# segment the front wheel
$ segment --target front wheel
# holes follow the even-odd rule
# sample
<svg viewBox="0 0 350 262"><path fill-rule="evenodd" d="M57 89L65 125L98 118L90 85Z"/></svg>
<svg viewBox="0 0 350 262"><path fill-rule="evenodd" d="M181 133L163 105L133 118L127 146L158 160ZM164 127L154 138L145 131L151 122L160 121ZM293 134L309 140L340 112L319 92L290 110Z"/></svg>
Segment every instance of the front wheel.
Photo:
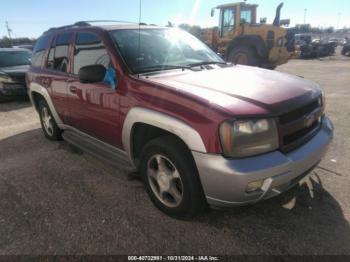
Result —
<svg viewBox="0 0 350 262"><path fill-rule="evenodd" d="M147 144L143 150L140 168L142 179L148 194L156 207L168 215L176 218L185 219L191 218L199 213L206 205L206 203L197 171L192 157L188 149L178 140L170 136L166 136L153 140Z"/></svg>

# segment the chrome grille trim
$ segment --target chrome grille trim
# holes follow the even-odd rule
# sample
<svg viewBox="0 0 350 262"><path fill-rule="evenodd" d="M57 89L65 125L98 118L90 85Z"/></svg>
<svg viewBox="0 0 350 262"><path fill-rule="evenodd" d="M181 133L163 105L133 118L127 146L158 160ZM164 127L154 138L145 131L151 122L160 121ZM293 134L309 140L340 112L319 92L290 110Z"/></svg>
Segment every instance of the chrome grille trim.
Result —
<svg viewBox="0 0 350 262"><path fill-rule="evenodd" d="M320 128L321 127L322 117L324 113L324 109L320 98L318 98L303 106L289 112L278 117L278 126L280 138L280 150L286 153L291 151L301 146L306 143L315 135L316 135Z"/></svg>

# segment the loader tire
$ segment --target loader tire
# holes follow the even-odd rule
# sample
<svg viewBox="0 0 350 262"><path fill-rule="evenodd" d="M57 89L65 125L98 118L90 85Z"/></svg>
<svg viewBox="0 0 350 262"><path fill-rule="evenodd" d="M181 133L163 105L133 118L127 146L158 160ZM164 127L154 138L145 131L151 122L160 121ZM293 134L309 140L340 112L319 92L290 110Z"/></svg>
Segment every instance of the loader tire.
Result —
<svg viewBox="0 0 350 262"><path fill-rule="evenodd" d="M256 52L253 48L244 46L237 46L239 47L234 47L229 53L228 58L228 62L232 62L234 64L246 65L251 66L260 66L260 59Z"/></svg>

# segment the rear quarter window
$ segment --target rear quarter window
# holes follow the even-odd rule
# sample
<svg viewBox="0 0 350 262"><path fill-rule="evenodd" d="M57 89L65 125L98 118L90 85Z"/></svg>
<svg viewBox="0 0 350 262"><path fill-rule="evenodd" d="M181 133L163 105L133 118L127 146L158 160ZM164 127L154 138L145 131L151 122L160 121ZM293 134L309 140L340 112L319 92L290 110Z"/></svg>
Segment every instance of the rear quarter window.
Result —
<svg viewBox="0 0 350 262"><path fill-rule="evenodd" d="M39 38L36 43L33 50L33 53L31 61L33 67L41 67L43 63L45 52L45 51L49 44L50 36L43 36Z"/></svg>

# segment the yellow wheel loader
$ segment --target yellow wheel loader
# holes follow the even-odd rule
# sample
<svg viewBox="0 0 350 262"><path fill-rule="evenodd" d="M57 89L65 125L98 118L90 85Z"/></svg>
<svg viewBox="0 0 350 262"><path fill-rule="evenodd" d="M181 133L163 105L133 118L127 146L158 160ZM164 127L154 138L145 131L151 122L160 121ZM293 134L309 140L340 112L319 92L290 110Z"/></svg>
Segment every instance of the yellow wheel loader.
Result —
<svg viewBox="0 0 350 262"><path fill-rule="evenodd" d="M261 20L260 24L256 23L257 15L257 5L244 2L239 3L225 4L212 9L211 15L214 16L215 9L220 9L220 14L219 27L207 29L203 29L201 33L201 40L203 41L215 51L222 55L227 61L235 64L239 64L262 67L272 69L279 65L286 63L295 53L294 34L281 26L289 23L289 20L281 20L280 15L283 3L279 5L276 12L276 16L272 25L266 24L266 18Z"/></svg>

